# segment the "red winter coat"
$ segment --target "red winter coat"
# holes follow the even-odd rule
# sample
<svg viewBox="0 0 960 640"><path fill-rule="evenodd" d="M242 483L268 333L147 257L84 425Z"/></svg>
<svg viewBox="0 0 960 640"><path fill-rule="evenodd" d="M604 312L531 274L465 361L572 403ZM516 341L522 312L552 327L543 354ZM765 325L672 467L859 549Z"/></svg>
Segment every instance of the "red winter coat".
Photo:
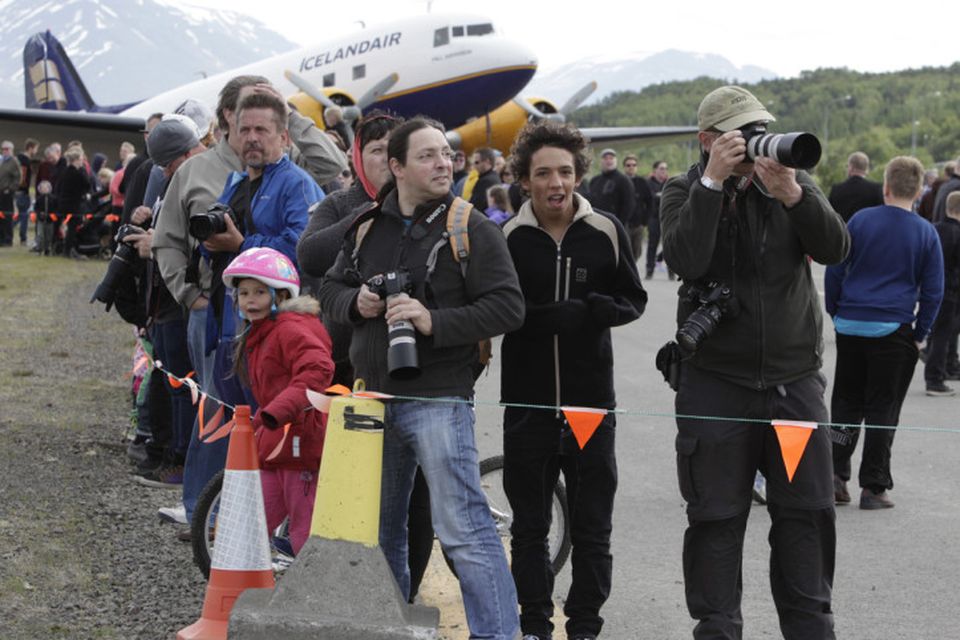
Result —
<svg viewBox="0 0 960 640"><path fill-rule="evenodd" d="M303 296L281 303L276 317L255 321L246 338L246 360L250 386L260 408L254 420L261 469L296 469L317 471L321 457L325 430L325 415L312 408L306 396L306 389L323 392L331 383L334 371L330 337L317 316L319 305L313 298ZM284 437L283 425L291 425L280 453L271 461L266 461ZM279 428L267 429L264 424L275 424Z"/></svg>

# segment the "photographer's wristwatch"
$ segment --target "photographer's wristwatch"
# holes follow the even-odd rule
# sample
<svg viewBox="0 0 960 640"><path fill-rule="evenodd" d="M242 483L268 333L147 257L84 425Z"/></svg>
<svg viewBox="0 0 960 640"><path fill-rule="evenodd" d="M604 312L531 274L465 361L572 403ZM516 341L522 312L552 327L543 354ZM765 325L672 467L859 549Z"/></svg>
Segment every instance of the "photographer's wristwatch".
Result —
<svg viewBox="0 0 960 640"><path fill-rule="evenodd" d="M723 190L723 186L721 182L717 182L705 175L701 175L700 180L701 184L706 188L713 191L720 192Z"/></svg>

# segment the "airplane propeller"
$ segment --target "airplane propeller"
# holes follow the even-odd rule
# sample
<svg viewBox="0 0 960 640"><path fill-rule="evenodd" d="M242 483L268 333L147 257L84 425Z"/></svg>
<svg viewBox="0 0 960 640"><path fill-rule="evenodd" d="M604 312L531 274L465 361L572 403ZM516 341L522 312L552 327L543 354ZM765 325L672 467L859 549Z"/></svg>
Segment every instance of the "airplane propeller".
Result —
<svg viewBox="0 0 960 640"><path fill-rule="evenodd" d="M530 115L537 120L541 120L545 119L560 122L564 122L568 116L582 104L597 88L597 84L594 80L590 82L573 94L559 110L557 113L545 113L540 110L525 100L519 97L514 97L513 102L519 106Z"/></svg>
<svg viewBox="0 0 960 640"><path fill-rule="evenodd" d="M572 95L560 109L559 112L565 116L567 116L577 109L597 88L597 81L591 81Z"/></svg>
<svg viewBox="0 0 960 640"><path fill-rule="evenodd" d="M289 70L285 70L284 75L289 81L311 98L315 100L326 108L337 107L342 109L344 120L350 122L361 117L362 111L391 89L399 79L398 73L391 73L379 81L362 96L355 105L340 107L333 102L326 94L300 76Z"/></svg>
<svg viewBox="0 0 960 640"><path fill-rule="evenodd" d="M343 109L343 113L345 120L350 121L357 119L362 116L362 111L375 102L389 91L397 82L399 78L398 74L394 72L388 75L377 83L364 94L360 98L355 106L349 106Z"/></svg>

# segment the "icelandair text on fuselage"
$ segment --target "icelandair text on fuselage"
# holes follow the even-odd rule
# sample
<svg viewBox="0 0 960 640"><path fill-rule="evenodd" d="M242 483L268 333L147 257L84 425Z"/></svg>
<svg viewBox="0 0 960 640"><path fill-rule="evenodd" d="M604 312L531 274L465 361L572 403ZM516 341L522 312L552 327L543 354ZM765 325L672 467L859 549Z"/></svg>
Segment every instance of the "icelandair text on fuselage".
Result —
<svg viewBox="0 0 960 640"><path fill-rule="evenodd" d="M396 32L382 36L364 40L335 50L329 50L316 56L303 58L300 64L300 72L307 71L345 59L352 56L361 55L375 49L385 48L400 44L401 32Z"/></svg>

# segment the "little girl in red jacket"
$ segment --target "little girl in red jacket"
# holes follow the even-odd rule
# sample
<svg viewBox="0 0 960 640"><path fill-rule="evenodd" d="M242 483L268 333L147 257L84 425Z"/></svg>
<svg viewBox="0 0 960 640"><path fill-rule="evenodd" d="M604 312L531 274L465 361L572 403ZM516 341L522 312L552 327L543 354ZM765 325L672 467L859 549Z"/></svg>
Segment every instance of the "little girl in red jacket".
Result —
<svg viewBox="0 0 960 640"><path fill-rule="evenodd" d="M321 391L330 386L334 372L331 339L318 317L319 304L308 296L299 297L300 281L294 265L284 254L269 248L260 247L246 250L234 259L223 273L223 282L234 289L235 306L244 322L243 332L238 336L234 362L237 373L250 388L260 408L252 420L256 435L268 529L272 532L288 516L290 542L297 554L309 536L325 429L325 416L312 408L305 394L307 389Z"/></svg>

